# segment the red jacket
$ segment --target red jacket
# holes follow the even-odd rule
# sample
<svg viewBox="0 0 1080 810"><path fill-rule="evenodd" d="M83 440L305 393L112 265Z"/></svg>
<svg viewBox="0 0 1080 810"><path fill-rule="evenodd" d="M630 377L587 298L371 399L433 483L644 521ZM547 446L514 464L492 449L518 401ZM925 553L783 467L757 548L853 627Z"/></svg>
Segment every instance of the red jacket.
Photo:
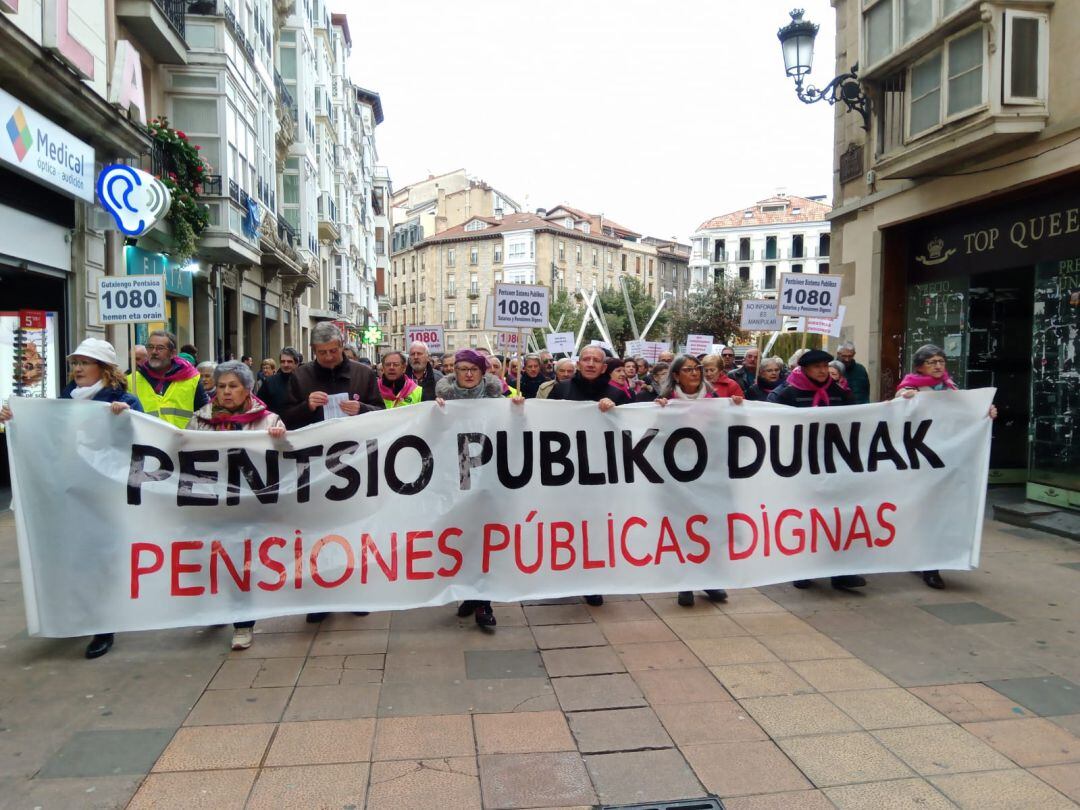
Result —
<svg viewBox="0 0 1080 810"><path fill-rule="evenodd" d="M721 375L712 385L716 397L721 398L725 398L737 396L741 397L745 395L742 388L735 380L726 375Z"/></svg>

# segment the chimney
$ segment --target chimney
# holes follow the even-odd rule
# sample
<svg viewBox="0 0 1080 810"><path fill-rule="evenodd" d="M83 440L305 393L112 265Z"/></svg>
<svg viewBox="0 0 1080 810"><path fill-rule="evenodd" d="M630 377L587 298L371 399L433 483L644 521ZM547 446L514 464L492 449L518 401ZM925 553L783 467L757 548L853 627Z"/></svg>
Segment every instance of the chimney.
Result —
<svg viewBox="0 0 1080 810"><path fill-rule="evenodd" d="M537 208L536 211L536 215L541 218L545 217L547 213L547 210L543 208Z"/></svg>
<svg viewBox="0 0 1080 810"><path fill-rule="evenodd" d="M499 221L501 221L503 217L503 209L501 206L494 209L494 218Z"/></svg>

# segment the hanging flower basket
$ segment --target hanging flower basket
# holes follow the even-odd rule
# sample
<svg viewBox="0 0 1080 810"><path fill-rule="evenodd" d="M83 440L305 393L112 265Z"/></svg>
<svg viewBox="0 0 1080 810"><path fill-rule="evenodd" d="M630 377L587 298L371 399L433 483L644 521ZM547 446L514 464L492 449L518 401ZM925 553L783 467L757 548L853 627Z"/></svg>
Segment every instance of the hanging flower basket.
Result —
<svg viewBox="0 0 1080 810"><path fill-rule="evenodd" d="M163 156L158 177L169 189L172 196L172 202L167 218L173 233L173 248L167 252L177 261L183 261L193 256L197 248L198 239L209 224L209 209L199 201L203 182L210 171L210 166L200 157L199 148L189 142L184 132L170 128L167 117L157 117L149 122L147 128Z"/></svg>

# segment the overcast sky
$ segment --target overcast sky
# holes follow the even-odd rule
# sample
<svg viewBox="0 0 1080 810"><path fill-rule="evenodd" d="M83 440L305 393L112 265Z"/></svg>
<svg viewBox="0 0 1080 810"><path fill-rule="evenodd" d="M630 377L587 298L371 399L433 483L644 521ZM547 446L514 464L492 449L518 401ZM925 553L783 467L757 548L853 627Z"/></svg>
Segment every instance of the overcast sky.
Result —
<svg viewBox="0 0 1080 810"><path fill-rule="evenodd" d="M351 71L355 82L381 94L386 120L376 131L380 162L388 167L395 187L461 167L531 209L566 203L607 217L646 234L685 241L702 221L774 194L778 188L800 195L831 194L833 111L824 103L809 107L796 100L792 81L785 77L777 34L795 0L579 0L545 3L516 0L329 0L334 10L348 12L353 44ZM808 18L820 24L813 77L820 87L834 76L834 13L827 0L799 0Z"/></svg>

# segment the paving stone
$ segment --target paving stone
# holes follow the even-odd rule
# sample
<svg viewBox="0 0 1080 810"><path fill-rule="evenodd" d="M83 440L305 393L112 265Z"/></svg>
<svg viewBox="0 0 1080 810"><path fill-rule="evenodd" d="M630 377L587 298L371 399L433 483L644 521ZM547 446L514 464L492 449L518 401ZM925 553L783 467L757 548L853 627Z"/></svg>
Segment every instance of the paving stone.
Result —
<svg viewBox="0 0 1080 810"><path fill-rule="evenodd" d="M1049 720L1073 733L1075 736L1080 737L1080 714L1072 715L1059 715L1048 717Z"/></svg>
<svg viewBox="0 0 1080 810"><path fill-rule="evenodd" d="M681 751L708 792L725 797L806 789L812 786L776 744L770 741L752 741L683 746Z"/></svg>
<svg viewBox="0 0 1080 810"><path fill-rule="evenodd" d="M777 695L792 695L813 692L813 688L790 667L782 662L763 662L763 663L710 667L711 671L729 692L737 699Z"/></svg>
<svg viewBox="0 0 1080 810"><path fill-rule="evenodd" d="M1029 769L1031 773L1035 775L1068 797L1080 804L1080 764L1076 763L1039 767Z"/></svg>
<svg viewBox="0 0 1080 810"><path fill-rule="evenodd" d="M265 762L266 766L281 766L359 762L370 760L375 730L375 719L358 719L288 722L279 725Z"/></svg>
<svg viewBox="0 0 1080 810"><path fill-rule="evenodd" d="M383 678L386 682L397 681L432 681L439 682L466 679L465 651L444 649L424 651L412 650L405 652L390 652L385 657L385 666Z"/></svg>
<svg viewBox="0 0 1080 810"><path fill-rule="evenodd" d="M643 706L648 703L635 681L628 673L606 675L554 678L550 680L563 711L568 712L588 710Z"/></svg>
<svg viewBox="0 0 1080 810"><path fill-rule="evenodd" d="M275 688L215 690L205 692L191 711L184 723L186 726L209 725L236 725L257 723L276 722L280 720L285 707L293 693L292 688L279 687Z"/></svg>
<svg viewBox="0 0 1080 810"><path fill-rule="evenodd" d="M852 654L822 633L804 633L758 636L758 640L782 661L794 661L845 658L851 658Z"/></svg>
<svg viewBox="0 0 1080 810"><path fill-rule="evenodd" d="M343 671L344 656L309 657L305 662L297 681L297 686L321 686L336 685L340 683Z"/></svg>
<svg viewBox="0 0 1080 810"><path fill-rule="evenodd" d="M465 714L440 716L386 717L378 719L373 757L375 761L466 756L472 756L476 751L471 718Z"/></svg>
<svg viewBox="0 0 1080 810"><path fill-rule="evenodd" d="M685 642L701 662L708 666L717 666L753 663L779 660L777 656L756 639L748 636L735 636L715 639L689 639Z"/></svg>
<svg viewBox="0 0 1080 810"><path fill-rule="evenodd" d="M224 661L211 682L206 688L210 689L239 689L251 687L262 666L264 659L234 659Z"/></svg>
<svg viewBox="0 0 1080 810"><path fill-rule="evenodd" d="M677 641L677 637L666 624L658 619L645 621L607 622L601 625L604 634L612 645L657 642L672 642Z"/></svg>
<svg viewBox="0 0 1080 810"><path fill-rule="evenodd" d="M550 678L581 675L592 675L625 672L626 668L620 658L612 647L594 647L590 648L546 650L542 652L542 658Z"/></svg>
<svg viewBox="0 0 1080 810"><path fill-rule="evenodd" d="M665 617L666 623L676 635L684 640L697 639L713 639L744 635L748 632L730 618L718 612L709 615L688 618L678 617Z"/></svg>
<svg viewBox="0 0 1080 810"><path fill-rule="evenodd" d="M1080 713L1080 685L1061 677L1022 678L993 681L988 681L986 685L1039 715L1045 716L1064 715Z"/></svg>
<svg viewBox="0 0 1080 810"><path fill-rule="evenodd" d="M295 685L304 664L305 658L282 658L263 659L252 685L255 688L278 687L291 687Z"/></svg>
<svg viewBox="0 0 1080 810"><path fill-rule="evenodd" d="M828 699L866 729L877 729L948 723L948 719L903 688L841 691L828 694Z"/></svg>
<svg viewBox="0 0 1080 810"><path fill-rule="evenodd" d="M654 710L674 742L679 746L696 744L769 739L764 731L738 703L729 700L720 702L671 704L655 706Z"/></svg>
<svg viewBox="0 0 1080 810"><path fill-rule="evenodd" d="M648 621L656 619L657 615L648 602L634 599L625 601L606 601L604 605L599 607L586 607L593 620L601 624L617 622L638 621Z"/></svg>
<svg viewBox="0 0 1080 810"><path fill-rule="evenodd" d="M965 724L964 728L1024 768L1080 762L1080 739L1045 718L1026 718Z"/></svg>
<svg viewBox="0 0 1080 810"><path fill-rule="evenodd" d="M846 733L807 737L790 737L777 741L780 747L795 764L816 786L821 787L895 779L914 776L911 770L865 731Z"/></svg>
<svg viewBox="0 0 1080 810"><path fill-rule="evenodd" d="M288 721L347 719L375 716L379 700L380 688L379 684L343 685L296 687L282 719Z"/></svg>
<svg viewBox="0 0 1080 810"><path fill-rule="evenodd" d="M246 806L247 810L278 810L284 807L339 807L363 807L367 786L369 765L365 763L352 763L264 768L259 774Z"/></svg>
<svg viewBox="0 0 1080 810"><path fill-rule="evenodd" d="M456 614L457 603L449 605L398 611L391 612L390 630L394 632L401 631L414 631L449 630L458 628L459 620Z"/></svg>
<svg viewBox="0 0 1080 810"><path fill-rule="evenodd" d="M316 627L321 631L378 630L386 630L390 628L393 616L393 612L373 612L365 616L357 616L350 612L336 612L330 614L320 623Z"/></svg>
<svg viewBox="0 0 1080 810"><path fill-rule="evenodd" d="M683 642L679 641L631 644L618 644L613 646L628 671L699 668L701 664L699 660Z"/></svg>
<svg viewBox="0 0 1080 810"><path fill-rule="evenodd" d="M962 808L1037 808L1041 810L1075 810L1075 803L1027 771L1015 769L984 773L967 773L930 777L929 782Z"/></svg>
<svg viewBox="0 0 1080 810"><path fill-rule="evenodd" d="M428 683L399 682L383 684L380 695L379 716L412 716L430 714L488 713L542 711L557 709L558 704L549 680L537 678L462 681L458 683L443 683L436 690Z"/></svg>
<svg viewBox="0 0 1080 810"><path fill-rule="evenodd" d="M246 650L229 652L229 659L289 657L290 658L303 657L307 656L315 637L313 634L292 632L288 633L263 633L257 634L253 645Z"/></svg>
<svg viewBox="0 0 1080 810"><path fill-rule="evenodd" d="M955 806L926 781L918 778L912 778L833 787L825 790L825 794L839 810L863 810L867 808L909 808L913 810L947 810Z"/></svg>
<svg viewBox="0 0 1080 810"><path fill-rule="evenodd" d="M655 706L667 704L713 702L732 700L731 696L710 671L702 667L692 669L668 670L646 670L633 673L633 677L650 703Z"/></svg>
<svg viewBox="0 0 1080 810"><path fill-rule="evenodd" d="M587 624L553 625L549 626L535 626L531 628L538 648L544 650L548 649L569 648L593 646L608 646L608 641L597 624L591 622Z"/></svg>
<svg viewBox="0 0 1080 810"><path fill-rule="evenodd" d="M678 604L676 596L667 597L650 596L642 603L654 614L665 620L673 618L683 618L706 617L718 615L721 604L712 602L706 599L696 599L693 606L685 607ZM649 618L642 612L638 614L643 618Z"/></svg>
<svg viewBox="0 0 1080 810"><path fill-rule="evenodd" d="M812 634L816 632L812 626L801 619L787 612L770 613L733 614L731 617L741 626L753 635L782 635L804 633Z"/></svg>
<svg viewBox="0 0 1080 810"><path fill-rule="evenodd" d="M630 752L585 756L585 763L596 789L599 801L606 804L635 804L643 802L700 798L704 793L701 783L678 750L668 750Z"/></svg>
<svg viewBox="0 0 1080 810"><path fill-rule="evenodd" d="M673 743L654 712L650 707L572 713L567 719L577 741L577 748L584 753L602 753L634 750L638 749L671 747Z"/></svg>
<svg viewBox="0 0 1080 810"><path fill-rule="evenodd" d="M355 631L320 632L316 637L311 649L311 655L348 655L382 653L387 652L389 630L360 630Z"/></svg>
<svg viewBox="0 0 1080 810"><path fill-rule="evenodd" d="M103 777L8 779L0 779L0 796L5 807L20 808L77 808L81 810L114 810L126 807L145 778L144 774Z"/></svg>
<svg viewBox="0 0 1080 810"><path fill-rule="evenodd" d="M729 798L724 800L724 810L835 810L835 805L819 790L802 790L793 792L775 793Z"/></svg>
<svg viewBox="0 0 1080 810"><path fill-rule="evenodd" d="M914 687L908 689L912 694L929 704L955 723L964 723L1032 716L1029 712L1005 696L981 683L965 683L936 686Z"/></svg>
<svg viewBox="0 0 1080 810"><path fill-rule="evenodd" d="M257 773L254 768L233 770L163 773L153 773L144 781L128 806L126 810L220 810L224 808L243 808Z"/></svg>
<svg viewBox="0 0 1080 810"><path fill-rule="evenodd" d="M547 674L538 651L534 649L524 650L469 650L464 653L467 678L472 680L530 678L545 678Z"/></svg>
<svg viewBox="0 0 1080 810"><path fill-rule="evenodd" d="M259 767L276 725L269 723L265 724L226 726L205 726L180 728L153 767L154 772L177 771L216 770Z"/></svg>
<svg viewBox="0 0 1080 810"><path fill-rule="evenodd" d="M481 810L481 798L476 757L454 757L429 760L412 760L374 763L371 768L370 783L365 810L402 810L406 808L453 808L457 810Z"/></svg>
<svg viewBox="0 0 1080 810"><path fill-rule="evenodd" d="M957 603L918 605L921 609L952 625L963 625L1005 622L1013 621L1013 619L990 609L976 602L962 602Z"/></svg>
<svg viewBox="0 0 1080 810"><path fill-rule="evenodd" d="M792 661L789 666L818 691L829 692L857 689L891 688L897 685L861 661L851 658L811 661Z"/></svg>
<svg viewBox="0 0 1080 810"><path fill-rule="evenodd" d="M530 625L559 625L579 623L590 623L594 620L583 603L564 605L526 606L524 610L525 617Z"/></svg>
<svg viewBox="0 0 1080 810"><path fill-rule="evenodd" d="M471 620L459 626L455 617L455 625L451 628L440 630L391 630L388 641L387 652L394 653L417 651L426 653L441 650L463 651L476 649L491 650L501 650L528 649L536 646L530 627L518 626L500 628L494 633L483 632Z"/></svg>
<svg viewBox="0 0 1080 810"><path fill-rule="evenodd" d="M833 733L859 730L859 725L820 694L796 695L767 697L742 700L741 704L772 738L792 736Z"/></svg>
<svg viewBox="0 0 1080 810"><path fill-rule="evenodd" d="M174 728L162 729L120 730L87 730L75 732L47 761L38 774L42 778L111 776L148 773L174 734Z"/></svg>
<svg viewBox="0 0 1080 810"><path fill-rule="evenodd" d="M506 754L569 751L577 750L566 719L561 711L478 714L474 716L474 722L478 753L483 754Z"/></svg>
<svg viewBox="0 0 1080 810"><path fill-rule="evenodd" d="M922 775L930 776L938 774L1007 769L1013 767L1013 763L961 727L950 725L936 725L910 728L881 730L873 732L874 736L908 765Z"/></svg>
<svg viewBox="0 0 1080 810"><path fill-rule="evenodd" d="M597 801L588 773L580 754L571 752L501 755L480 755L479 762L484 807L514 809L570 805L593 805Z"/></svg>

